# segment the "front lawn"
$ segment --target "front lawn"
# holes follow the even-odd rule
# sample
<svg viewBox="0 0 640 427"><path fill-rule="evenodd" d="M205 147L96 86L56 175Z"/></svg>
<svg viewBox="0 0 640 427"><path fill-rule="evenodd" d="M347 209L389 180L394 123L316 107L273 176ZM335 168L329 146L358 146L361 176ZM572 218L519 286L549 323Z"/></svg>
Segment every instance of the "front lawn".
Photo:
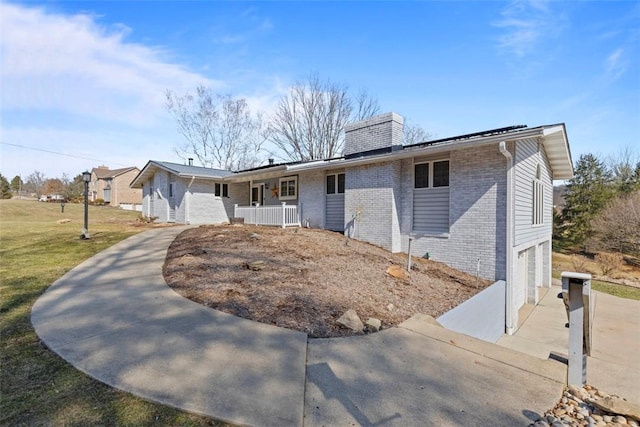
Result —
<svg viewBox="0 0 640 427"><path fill-rule="evenodd" d="M48 286L79 263L112 245L151 226L137 222L138 213L107 207L89 207L89 224L90 240L79 239L83 223L83 205L67 203L62 214L60 204L18 200L0 200L0 396L0 424L4 426L32 425L79 426L89 425L118 426L219 426L223 424L210 419L185 413L172 408L148 402L105 385L83 374L47 348L38 338L30 322L31 307Z"/></svg>

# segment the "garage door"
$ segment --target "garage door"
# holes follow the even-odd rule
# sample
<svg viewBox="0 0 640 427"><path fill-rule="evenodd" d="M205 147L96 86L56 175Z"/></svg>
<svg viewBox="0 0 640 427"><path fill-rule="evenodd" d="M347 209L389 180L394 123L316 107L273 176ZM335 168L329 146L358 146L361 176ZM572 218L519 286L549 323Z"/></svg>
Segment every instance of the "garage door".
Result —
<svg viewBox="0 0 640 427"><path fill-rule="evenodd" d="M514 309L518 309L523 306L526 302L527 277L528 275L527 267L528 263L528 250L526 250L518 253L516 265L515 280L513 292Z"/></svg>

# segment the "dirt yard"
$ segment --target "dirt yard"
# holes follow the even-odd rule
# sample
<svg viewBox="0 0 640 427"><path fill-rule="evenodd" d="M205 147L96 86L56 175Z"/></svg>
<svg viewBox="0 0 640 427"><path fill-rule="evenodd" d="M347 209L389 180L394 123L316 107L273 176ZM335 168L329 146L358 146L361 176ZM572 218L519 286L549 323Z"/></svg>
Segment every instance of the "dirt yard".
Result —
<svg viewBox="0 0 640 427"><path fill-rule="evenodd" d="M376 246L349 239L338 233L303 228L287 229L245 226L203 226L182 232L170 246L163 271L167 284L181 295L209 307L252 320L305 332L312 338L347 336L363 333L351 331L335 323L347 309L354 309L364 323L371 317L381 320L383 329L395 326L417 313L424 313L437 317L474 295L491 283L433 261L417 257L411 258L414 265L407 279L393 277L386 271L393 266L399 274L406 272L407 255L390 253Z"/></svg>

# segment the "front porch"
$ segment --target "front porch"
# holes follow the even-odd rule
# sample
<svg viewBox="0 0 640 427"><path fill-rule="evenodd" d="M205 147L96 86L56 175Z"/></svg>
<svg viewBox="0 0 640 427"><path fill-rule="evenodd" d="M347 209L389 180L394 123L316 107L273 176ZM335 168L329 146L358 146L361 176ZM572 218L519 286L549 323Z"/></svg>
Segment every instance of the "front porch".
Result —
<svg viewBox="0 0 640 427"><path fill-rule="evenodd" d="M234 205L234 218L242 218L246 224L259 225L286 227L295 226L300 227L301 225L299 210L297 205L287 205L286 202L282 202L281 205L269 206L261 206L259 203L254 206L244 206Z"/></svg>

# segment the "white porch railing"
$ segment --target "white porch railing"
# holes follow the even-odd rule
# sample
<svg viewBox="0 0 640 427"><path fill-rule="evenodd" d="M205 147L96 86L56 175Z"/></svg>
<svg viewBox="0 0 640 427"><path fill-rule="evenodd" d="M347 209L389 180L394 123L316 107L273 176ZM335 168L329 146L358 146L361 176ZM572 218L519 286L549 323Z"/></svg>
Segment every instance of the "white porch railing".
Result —
<svg viewBox="0 0 640 427"><path fill-rule="evenodd" d="M254 206L242 206L234 205L234 218L244 218L244 223L257 225L278 226L284 228L288 226L301 226L301 224L297 205L286 205L286 202L282 202L281 206L262 206L258 205Z"/></svg>

